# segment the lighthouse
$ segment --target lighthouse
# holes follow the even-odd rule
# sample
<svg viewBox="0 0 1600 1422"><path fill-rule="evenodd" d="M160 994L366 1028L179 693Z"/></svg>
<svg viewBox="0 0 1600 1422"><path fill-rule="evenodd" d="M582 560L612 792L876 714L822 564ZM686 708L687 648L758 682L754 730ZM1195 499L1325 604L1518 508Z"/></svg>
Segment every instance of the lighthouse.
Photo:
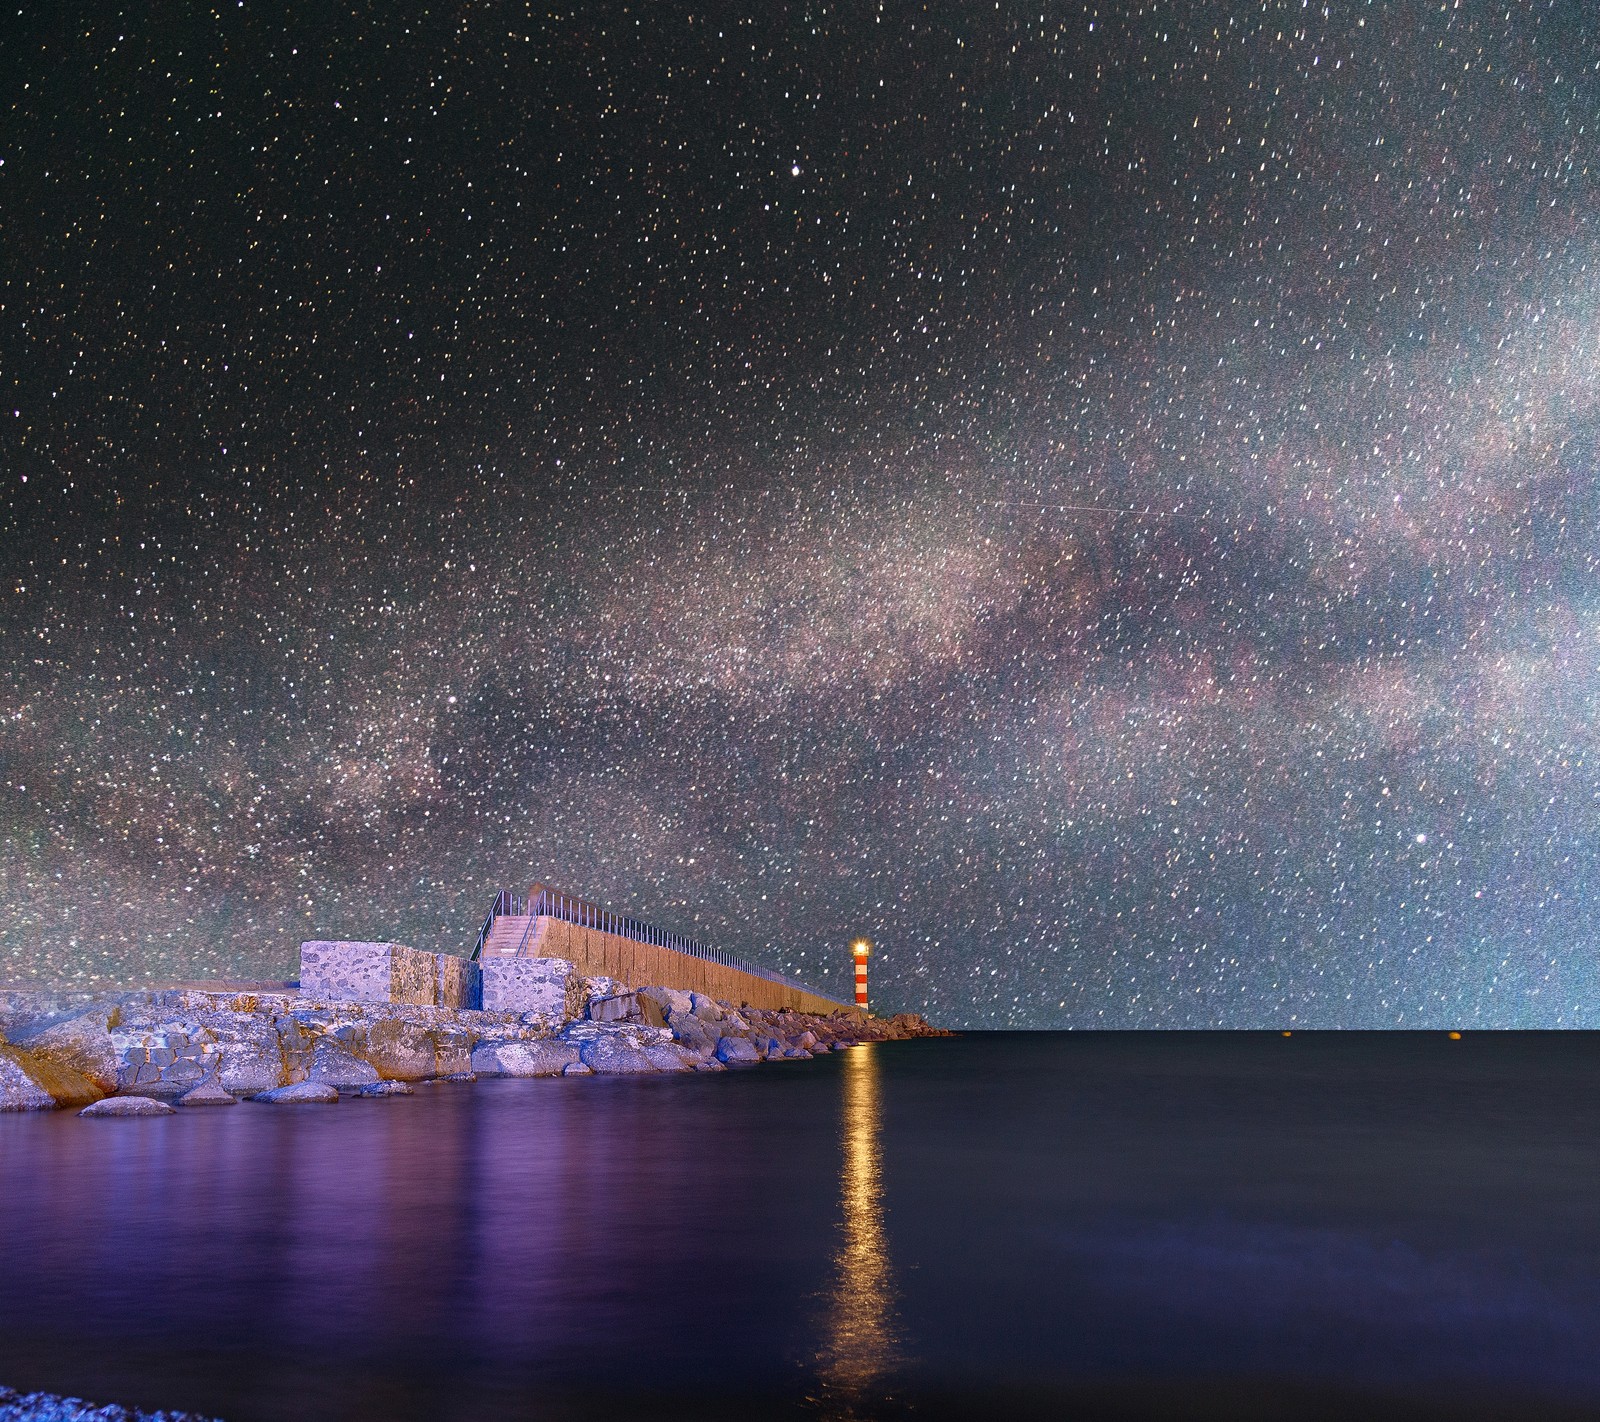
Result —
<svg viewBox="0 0 1600 1422"><path fill-rule="evenodd" d="M855 987L855 1003L862 1011L866 1011L868 1002L867 981L867 961L871 945L869 939L859 938L851 945L854 959Z"/></svg>

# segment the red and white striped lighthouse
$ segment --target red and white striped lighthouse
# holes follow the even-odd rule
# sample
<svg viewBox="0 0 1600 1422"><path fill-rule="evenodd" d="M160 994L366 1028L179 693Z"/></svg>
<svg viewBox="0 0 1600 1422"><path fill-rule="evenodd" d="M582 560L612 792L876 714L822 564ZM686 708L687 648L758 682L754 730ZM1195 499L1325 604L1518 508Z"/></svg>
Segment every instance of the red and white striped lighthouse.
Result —
<svg viewBox="0 0 1600 1422"><path fill-rule="evenodd" d="M865 1012L868 1004L867 977L867 961L871 945L869 940L860 937L852 945L854 960L855 982L855 1001L857 1006Z"/></svg>

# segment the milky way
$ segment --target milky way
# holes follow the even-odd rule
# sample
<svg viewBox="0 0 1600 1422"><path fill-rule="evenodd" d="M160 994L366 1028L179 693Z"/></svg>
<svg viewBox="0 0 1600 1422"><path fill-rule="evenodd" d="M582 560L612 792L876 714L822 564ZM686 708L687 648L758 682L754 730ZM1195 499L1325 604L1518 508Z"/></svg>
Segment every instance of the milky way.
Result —
<svg viewBox="0 0 1600 1422"><path fill-rule="evenodd" d="M294 19L232 0L211 12L89 6L0 20L0 481L0 981L285 976L302 937L367 937L464 951L496 887L541 878L846 993L850 937L872 936L876 1001L972 1026L1600 1025L1595 919L1600 892L1600 232L1600 49L1582 4L910 5L312 7Z"/></svg>

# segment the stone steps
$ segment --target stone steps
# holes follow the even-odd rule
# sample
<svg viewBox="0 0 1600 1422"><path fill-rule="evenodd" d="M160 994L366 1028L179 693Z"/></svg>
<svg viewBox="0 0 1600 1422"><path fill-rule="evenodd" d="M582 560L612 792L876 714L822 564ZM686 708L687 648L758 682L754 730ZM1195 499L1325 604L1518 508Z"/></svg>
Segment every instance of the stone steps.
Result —
<svg viewBox="0 0 1600 1422"><path fill-rule="evenodd" d="M484 946L482 957L510 956L515 955L531 920L528 915L514 916L507 915L496 918Z"/></svg>

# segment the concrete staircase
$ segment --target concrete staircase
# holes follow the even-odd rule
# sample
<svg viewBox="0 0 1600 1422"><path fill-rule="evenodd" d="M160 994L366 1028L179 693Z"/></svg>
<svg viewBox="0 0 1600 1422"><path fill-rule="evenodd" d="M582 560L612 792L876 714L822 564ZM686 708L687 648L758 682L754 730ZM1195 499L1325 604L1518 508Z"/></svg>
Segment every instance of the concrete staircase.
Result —
<svg viewBox="0 0 1600 1422"><path fill-rule="evenodd" d="M491 957L515 955L532 920L529 915L505 915L496 918L485 941L482 956L486 958Z"/></svg>

